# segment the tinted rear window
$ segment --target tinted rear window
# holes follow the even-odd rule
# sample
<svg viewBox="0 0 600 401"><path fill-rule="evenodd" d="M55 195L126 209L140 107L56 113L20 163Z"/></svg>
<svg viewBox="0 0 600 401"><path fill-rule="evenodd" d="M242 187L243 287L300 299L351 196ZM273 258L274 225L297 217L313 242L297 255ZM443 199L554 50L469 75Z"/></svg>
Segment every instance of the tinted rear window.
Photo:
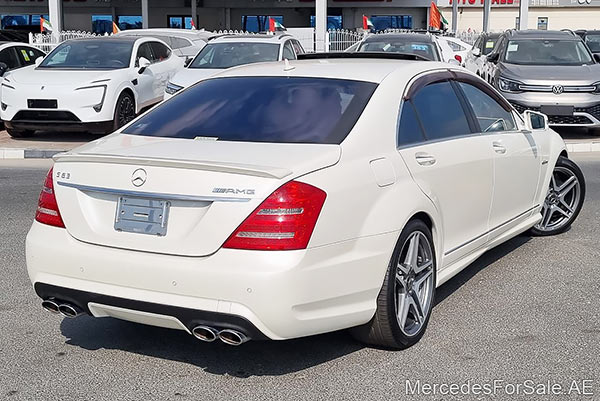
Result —
<svg viewBox="0 0 600 401"><path fill-rule="evenodd" d="M141 118L125 130L125 134L192 139L197 138L212 138L216 140L258 142L338 144L344 140L358 119L377 86L373 83L358 81L318 78L253 77L230 77L205 80L175 96Z"/></svg>

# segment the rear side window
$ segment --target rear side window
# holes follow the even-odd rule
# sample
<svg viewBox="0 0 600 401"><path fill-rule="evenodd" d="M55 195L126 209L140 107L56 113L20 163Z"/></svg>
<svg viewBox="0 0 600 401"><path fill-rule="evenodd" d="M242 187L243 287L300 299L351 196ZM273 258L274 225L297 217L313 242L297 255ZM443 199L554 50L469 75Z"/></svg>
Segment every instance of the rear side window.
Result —
<svg viewBox="0 0 600 401"><path fill-rule="evenodd" d="M415 112L414 107L411 101L408 100L403 103L399 124L398 141L398 146L405 146L425 141L422 129Z"/></svg>
<svg viewBox="0 0 600 401"><path fill-rule="evenodd" d="M145 115L123 132L127 134L161 137L257 142L339 144L344 140L358 119L377 86L373 83L348 80L294 77L228 77L205 80L182 92Z"/></svg>
<svg viewBox="0 0 600 401"><path fill-rule="evenodd" d="M423 125L427 139L430 140L438 140L472 133L463 108L450 82L444 81L430 84L419 90L413 100L418 116Z"/></svg>
<svg viewBox="0 0 600 401"><path fill-rule="evenodd" d="M481 132L487 132L510 131L515 130L516 126L514 119L511 113L507 111L495 100L487 94L469 83L459 82L458 84L464 92L466 97L474 112L480 127Z"/></svg>
<svg viewBox="0 0 600 401"><path fill-rule="evenodd" d="M154 57L154 61L157 62L163 61L169 58L171 51L168 47L161 43L157 42L150 42L151 46Z"/></svg>
<svg viewBox="0 0 600 401"><path fill-rule="evenodd" d="M187 40L182 38L180 38L176 37L172 37L171 40L173 50L174 49L178 49L188 47L193 45Z"/></svg>

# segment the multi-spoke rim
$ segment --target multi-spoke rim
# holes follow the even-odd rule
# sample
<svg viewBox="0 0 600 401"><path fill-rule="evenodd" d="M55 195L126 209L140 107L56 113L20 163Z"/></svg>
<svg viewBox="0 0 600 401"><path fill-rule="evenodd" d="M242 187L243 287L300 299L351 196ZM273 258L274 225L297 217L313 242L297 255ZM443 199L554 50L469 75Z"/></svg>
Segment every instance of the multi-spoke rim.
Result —
<svg viewBox="0 0 600 401"><path fill-rule="evenodd" d="M573 171L567 168L560 166L556 166L553 172L550 183L548 192L542 208L542 220L534 227L541 231L551 231L559 229L568 224L575 212L580 200L581 192L581 188L579 180Z"/></svg>
<svg viewBox="0 0 600 401"><path fill-rule="evenodd" d="M414 231L404 243L397 264L395 282L395 302L397 319L401 330L407 336L414 336L420 332L428 316L433 296L434 284L433 277L434 265L431 245L425 234L420 231Z"/></svg>
<svg viewBox="0 0 600 401"><path fill-rule="evenodd" d="M135 116L135 112L133 103L130 97L126 96L121 99L121 102L119 103L118 116L118 120L120 127L130 122Z"/></svg>

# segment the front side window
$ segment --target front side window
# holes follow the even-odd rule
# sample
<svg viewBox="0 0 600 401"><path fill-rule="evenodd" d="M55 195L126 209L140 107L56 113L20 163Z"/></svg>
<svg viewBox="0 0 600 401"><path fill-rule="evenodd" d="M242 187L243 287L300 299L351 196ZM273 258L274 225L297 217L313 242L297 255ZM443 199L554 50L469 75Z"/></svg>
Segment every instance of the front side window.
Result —
<svg viewBox="0 0 600 401"><path fill-rule="evenodd" d="M585 42L593 53L600 53L600 34L589 34L585 36Z"/></svg>
<svg viewBox="0 0 600 401"><path fill-rule="evenodd" d="M202 81L179 94L146 114L125 130L124 134L191 139L206 138L221 141L338 144L344 140L362 113L377 85L369 82L319 78L255 77L229 77L209 79Z"/></svg>
<svg viewBox="0 0 600 401"><path fill-rule="evenodd" d="M504 109L500 104L487 94L471 84L460 82L458 84L463 91L467 100L471 106L478 122L481 132L488 132L511 131L516 129L516 125L511 112Z"/></svg>
<svg viewBox="0 0 600 401"><path fill-rule="evenodd" d="M581 40L509 40L505 55L505 60L507 63L523 65L586 65L594 63L591 55L585 45Z"/></svg>
<svg viewBox="0 0 600 401"><path fill-rule="evenodd" d="M425 131L426 138L429 140L437 140L470 134L471 132L465 112L450 82L445 81L430 84L419 90L413 100L416 111Z"/></svg>
<svg viewBox="0 0 600 401"><path fill-rule="evenodd" d="M485 44L482 53L484 54L482 55L487 55L491 53L493 50L496 44L497 40L497 38L488 38L485 42Z"/></svg>
<svg viewBox="0 0 600 401"><path fill-rule="evenodd" d="M240 65L262 62L277 61L279 57L279 44L248 42L233 42L231 43L209 43L202 49L190 65L189 68L206 69L225 69Z"/></svg>
<svg viewBox="0 0 600 401"><path fill-rule="evenodd" d="M43 52L37 49L23 46L16 47L17 53L22 65L26 66L35 64L35 60L40 57L44 57L45 55Z"/></svg>
<svg viewBox="0 0 600 401"><path fill-rule="evenodd" d="M381 35L383 37L364 41L360 46L358 50L360 52L376 52L397 53L414 54L422 56L429 60L440 61L440 58L437 50L432 42L426 42L415 40L400 38L386 38Z"/></svg>
<svg viewBox="0 0 600 401"><path fill-rule="evenodd" d="M38 68L55 68L78 69L116 69L129 67L133 44L132 42L116 40L91 39L93 40L73 40L62 43L45 58Z"/></svg>
<svg viewBox="0 0 600 401"><path fill-rule="evenodd" d="M151 62L152 62L153 58L152 50L150 44L151 43L145 42L147 43L143 43L139 46L138 51L136 57L136 66L139 66L139 61L142 57L146 59Z"/></svg>

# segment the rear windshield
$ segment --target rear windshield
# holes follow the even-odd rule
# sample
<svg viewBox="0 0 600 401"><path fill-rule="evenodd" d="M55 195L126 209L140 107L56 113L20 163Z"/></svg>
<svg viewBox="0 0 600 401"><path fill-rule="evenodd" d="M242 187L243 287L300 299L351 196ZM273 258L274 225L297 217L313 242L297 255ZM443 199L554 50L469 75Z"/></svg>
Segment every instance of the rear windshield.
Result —
<svg viewBox="0 0 600 401"><path fill-rule="evenodd" d="M206 45L199 53L188 68L197 69L225 69L240 65L262 62L278 61L279 51L279 44L272 44L248 42L220 43Z"/></svg>
<svg viewBox="0 0 600 401"><path fill-rule="evenodd" d="M231 141L291 143L340 144L355 124L377 86L373 83L347 80L297 77L229 77L205 80L193 86L160 105L122 132L128 134L161 137Z"/></svg>
<svg viewBox="0 0 600 401"><path fill-rule="evenodd" d="M376 52L397 53L414 54L422 56L430 60L437 61L441 61L433 43L416 41L408 39L399 39L391 38L388 40L364 41L358 50L360 52Z"/></svg>

